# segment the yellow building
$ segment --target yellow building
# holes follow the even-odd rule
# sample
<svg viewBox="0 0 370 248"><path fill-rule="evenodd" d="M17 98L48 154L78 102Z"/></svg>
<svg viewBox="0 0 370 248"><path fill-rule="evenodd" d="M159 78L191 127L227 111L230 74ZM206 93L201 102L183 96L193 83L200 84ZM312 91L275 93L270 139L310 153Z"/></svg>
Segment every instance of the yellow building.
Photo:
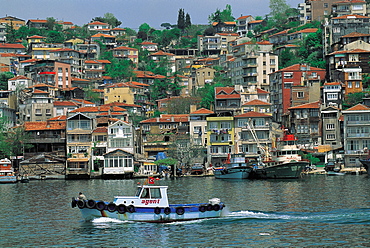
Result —
<svg viewBox="0 0 370 248"><path fill-rule="evenodd" d="M6 16L1 18L0 19L0 24L6 26L6 25L13 26L14 29L17 30L22 26L25 26L25 20L20 19L12 16Z"/></svg>
<svg viewBox="0 0 370 248"><path fill-rule="evenodd" d="M149 85L143 83L135 82L130 82L118 83L107 86L104 90L104 103L107 104L114 102L119 102L129 104L136 104L143 105L147 101L147 97L146 93L148 92Z"/></svg>

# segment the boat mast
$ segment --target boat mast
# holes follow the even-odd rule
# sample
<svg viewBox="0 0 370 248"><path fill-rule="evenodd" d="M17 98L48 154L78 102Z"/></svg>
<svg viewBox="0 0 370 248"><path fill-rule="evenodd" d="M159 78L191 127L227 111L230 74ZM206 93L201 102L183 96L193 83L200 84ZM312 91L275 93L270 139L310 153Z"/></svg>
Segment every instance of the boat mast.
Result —
<svg viewBox="0 0 370 248"><path fill-rule="evenodd" d="M252 123L251 124L251 119L249 119L248 122L246 122L247 129L250 131L256 143L258 148L260 151L260 153L258 157L260 161L259 161L262 165L263 163L261 158L261 153L266 159L270 158L270 155L267 149L264 148L261 144L256 134L256 132Z"/></svg>

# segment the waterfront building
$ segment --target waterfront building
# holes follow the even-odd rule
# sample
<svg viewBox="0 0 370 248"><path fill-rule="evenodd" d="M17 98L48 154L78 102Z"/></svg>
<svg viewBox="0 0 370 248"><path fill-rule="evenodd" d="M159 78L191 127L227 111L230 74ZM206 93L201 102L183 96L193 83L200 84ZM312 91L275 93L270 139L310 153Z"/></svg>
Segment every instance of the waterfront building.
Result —
<svg viewBox="0 0 370 248"><path fill-rule="evenodd" d="M298 143L306 148L312 149L317 146L322 144L321 136L321 126L320 105L320 101L315 101L317 102L313 102L292 107L288 108L290 113L286 121L283 125L289 129L291 133L295 135L298 139Z"/></svg>
<svg viewBox="0 0 370 248"><path fill-rule="evenodd" d="M321 123L322 137L322 145L330 146L330 150L335 151L343 150L343 143L344 139L343 130L343 125L342 110L334 105L330 105L326 107L323 105L320 112L321 119L322 125Z"/></svg>
<svg viewBox="0 0 370 248"><path fill-rule="evenodd" d="M230 115L231 116L212 116L206 117L207 123L207 161L215 167L219 167L227 158L229 154L233 154L236 152L235 147L234 117Z"/></svg>
<svg viewBox="0 0 370 248"><path fill-rule="evenodd" d="M358 161L361 157L366 155L367 151L370 146L370 108L367 106L362 104L358 104L350 108L342 111L344 119L344 164L348 167L360 167L362 164Z"/></svg>
<svg viewBox="0 0 370 248"><path fill-rule="evenodd" d="M239 115L234 116L235 124L234 122L235 130L235 145L234 149L237 154L244 154L248 157L256 158L261 153L261 149L259 145L264 149L267 150L272 147L272 137L270 133L272 125L272 116L267 114L253 111L250 111Z"/></svg>
<svg viewBox="0 0 370 248"><path fill-rule="evenodd" d="M229 115L233 116L241 113L241 94L233 87L215 87L215 96L214 109L215 113L216 113L220 115Z"/></svg>
<svg viewBox="0 0 370 248"><path fill-rule="evenodd" d="M207 117L214 115L214 112L205 108L195 109L195 105L192 105L191 108L190 115L189 113L190 119L190 129L189 127L190 132L190 136L191 142L193 145L206 147L207 143Z"/></svg>
<svg viewBox="0 0 370 248"><path fill-rule="evenodd" d="M292 92L293 86L303 86L307 87L309 92L311 90L313 96L317 96L317 101L320 96L320 90L317 88L317 92L313 92L311 86L316 85L319 87L320 82L324 80L326 73L324 69L313 67L307 65L301 64L296 64L291 66L290 66L274 72L270 74L270 83L271 101L273 112L273 118L274 122L282 123L282 118L287 112L290 107L292 107ZM304 97L304 91L299 91L299 89L296 93L297 98Z"/></svg>
<svg viewBox="0 0 370 248"><path fill-rule="evenodd" d="M154 156L154 157L160 152L166 152L171 144L177 140L181 138L190 139L189 132L189 124L190 120L189 114L161 114L161 116L159 117L147 119L140 122L140 143L142 147L141 149L142 153L146 158Z"/></svg>
<svg viewBox="0 0 370 248"><path fill-rule="evenodd" d="M66 119L67 150L66 177L68 179L78 178L79 179L86 178L90 178L91 168L91 164L88 162L91 160L92 132L96 125L93 117L90 117L82 113L73 113L69 112L70 116Z"/></svg>

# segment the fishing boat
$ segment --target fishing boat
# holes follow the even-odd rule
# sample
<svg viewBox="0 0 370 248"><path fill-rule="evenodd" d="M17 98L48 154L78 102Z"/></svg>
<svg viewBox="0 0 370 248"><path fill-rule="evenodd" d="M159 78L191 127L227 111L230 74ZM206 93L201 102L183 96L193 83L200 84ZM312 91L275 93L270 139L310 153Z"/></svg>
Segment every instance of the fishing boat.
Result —
<svg viewBox="0 0 370 248"><path fill-rule="evenodd" d="M264 158L262 166L256 166L251 174L251 178L260 179L288 179L299 178L303 170L308 166L309 166L309 162L302 159L302 158L299 154L300 150L298 145L296 144L297 138L292 134L288 134L285 132L282 138L277 139L276 148L272 150Z"/></svg>
<svg viewBox="0 0 370 248"><path fill-rule="evenodd" d="M217 198L210 199L208 203L192 204L169 204L167 194L167 190L168 186L161 186L147 185L139 185L135 196L115 196L112 202L90 200L80 200L72 198L72 207L78 207L80 210L82 215L85 220L92 220L101 217L107 217L127 221L149 222L162 223L193 220L209 218L216 218L221 216L225 205Z"/></svg>
<svg viewBox="0 0 370 248"><path fill-rule="evenodd" d="M233 154L232 157L229 153L227 160L223 163L221 167L219 167L213 168L213 171L215 178L226 179L247 179L253 167L249 165L246 161L245 155L243 154Z"/></svg>
<svg viewBox="0 0 370 248"><path fill-rule="evenodd" d="M0 160L0 183L16 183L17 181L16 174L15 176L14 171L10 160L6 158Z"/></svg>

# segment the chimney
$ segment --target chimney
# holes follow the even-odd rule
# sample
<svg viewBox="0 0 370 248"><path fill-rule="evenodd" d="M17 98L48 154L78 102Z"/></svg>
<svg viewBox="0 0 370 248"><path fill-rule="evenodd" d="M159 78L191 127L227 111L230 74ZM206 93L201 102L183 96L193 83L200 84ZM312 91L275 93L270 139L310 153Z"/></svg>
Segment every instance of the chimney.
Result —
<svg viewBox="0 0 370 248"><path fill-rule="evenodd" d="M196 112L196 107L198 106L194 105L190 105L190 113L194 112L195 110Z"/></svg>

